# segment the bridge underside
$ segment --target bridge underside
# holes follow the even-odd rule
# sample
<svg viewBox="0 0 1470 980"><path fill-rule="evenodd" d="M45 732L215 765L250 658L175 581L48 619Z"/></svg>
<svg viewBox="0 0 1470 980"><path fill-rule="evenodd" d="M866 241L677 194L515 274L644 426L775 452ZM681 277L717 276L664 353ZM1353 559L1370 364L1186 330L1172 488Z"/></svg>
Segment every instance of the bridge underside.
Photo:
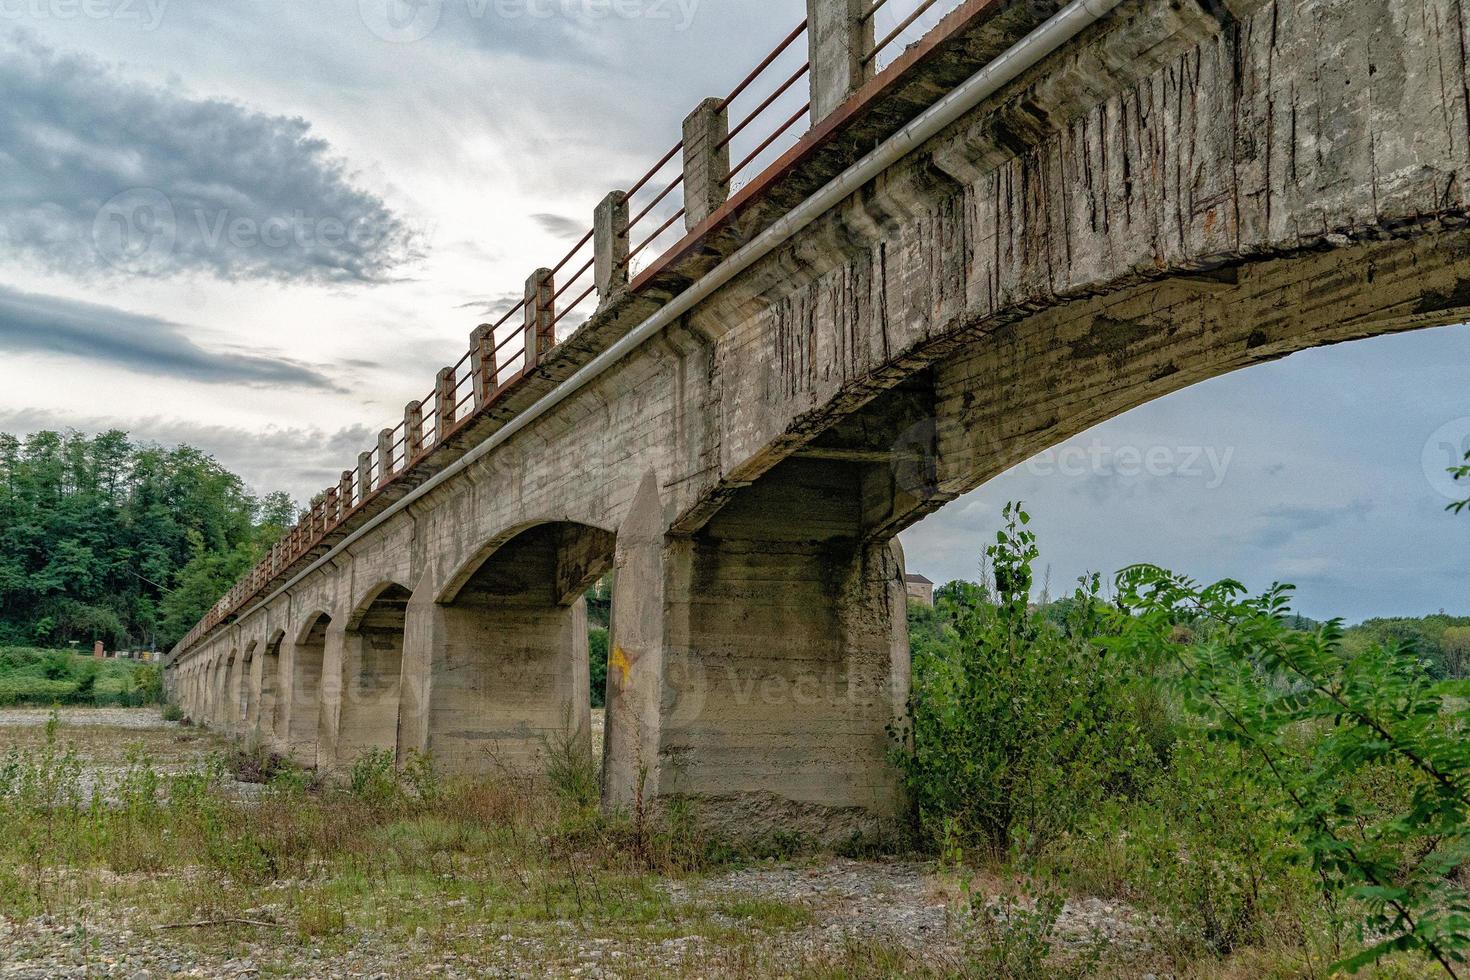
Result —
<svg viewBox="0 0 1470 980"><path fill-rule="evenodd" d="M1313 346L1465 320L1470 314L1470 240L1463 189L1470 174L1470 83L1459 47L1465 13L1451 0L1241 0L1224 4L1132 0L1121 15L1062 51L710 297L685 318L484 457L175 659L170 683L194 718L246 730L306 763L339 769L364 750L427 751L449 772L468 775L544 769L549 746L587 747L585 586L610 570L613 591L603 798L611 808L676 797L736 835L791 831L832 838L888 832L904 808L888 755L910 686L900 530L1039 451L1133 407L1200 381ZM610 343L656 307L654 299L616 295L566 348ZM233 700L224 692L231 668L250 689Z"/></svg>

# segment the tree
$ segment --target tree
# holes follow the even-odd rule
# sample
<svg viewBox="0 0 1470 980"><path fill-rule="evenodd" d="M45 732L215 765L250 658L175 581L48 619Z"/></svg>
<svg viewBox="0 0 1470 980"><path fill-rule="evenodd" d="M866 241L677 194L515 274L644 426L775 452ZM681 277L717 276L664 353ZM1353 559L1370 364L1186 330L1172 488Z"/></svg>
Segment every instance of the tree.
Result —
<svg viewBox="0 0 1470 980"><path fill-rule="evenodd" d="M1455 480L1470 482L1470 453L1467 453L1465 465L1454 467L1449 470ZM1448 508L1455 513L1462 513L1470 508L1470 498L1451 504Z"/></svg>
<svg viewBox="0 0 1470 980"><path fill-rule="evenodd" d="M0 643L56 645L100 639L111 645L168 646L194 624L182 622L190 610L206 609L232 583L222 579L236 569L242 571L295 520L296 507L287 494L274 493L257 500L238 477L195 448L136 445L120 430L94 436L44 431L23 438L0 433ZM169 596L181 588L184 594L163 610Z"/></svg>
<svg viewBox="0 0 1470 980"><path fill-rule="evenodd" d="M1441 648L1443 653L1446 671L1449 676L1457 678L1464 678L1470 675L1470 626L1455 626L1445 629L1441 639Z"/></svg>

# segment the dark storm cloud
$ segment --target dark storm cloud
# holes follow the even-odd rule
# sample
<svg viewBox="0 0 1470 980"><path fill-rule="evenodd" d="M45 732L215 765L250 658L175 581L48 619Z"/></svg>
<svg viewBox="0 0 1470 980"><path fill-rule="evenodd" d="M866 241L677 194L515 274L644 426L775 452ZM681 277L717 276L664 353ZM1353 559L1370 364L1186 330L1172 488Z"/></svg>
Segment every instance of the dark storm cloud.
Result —
<svg viewBox="0 0 1470 980"><path fill-rule="evenodd" d="M109 307L56 297L32 294L0 286L0 350L9 353L37 353L85 359L94 366L116 366L140 373L207 383L334 388L329 379L311 368L288 359L241 352L207 350L188 338L185 326Z"/></svg>
<svg viewBox="0 0 1470 980"><path fill-rule="evenodd" d="M265 115L231 102L191 98L172 90L135 84L91 58L57 52L24 33L0 38L0 171L7 176L0 197L0 245L54 271L84 276L110 270L153 277L202 271L226 280L259 279L314 282L382 282L420 253L416 236L380 198L355 186L351 175L305 119Z"/></svg>

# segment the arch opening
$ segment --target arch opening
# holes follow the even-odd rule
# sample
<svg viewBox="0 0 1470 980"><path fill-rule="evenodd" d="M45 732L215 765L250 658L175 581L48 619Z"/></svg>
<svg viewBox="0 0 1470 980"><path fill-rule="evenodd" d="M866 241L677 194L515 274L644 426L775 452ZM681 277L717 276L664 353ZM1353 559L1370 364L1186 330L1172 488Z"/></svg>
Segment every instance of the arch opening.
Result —
<svg viewBox="0 0 1470 980"><path fill-rule="evenodd" d="M399 744L399 719L407 606L412 597L410 590L394 582L375 589L370 600L360 606L347 625L343 646L341 699L336 748L337 764L347 766L367 752L384 749L396 752Z"/></svg>
<svg viewBox="0 0 1470 980"><path fill-rule="evenodd" d="M616 539L612 533L582 523L553 522L533 526L486 550L456 580L459 586L434 606L445 642L433 669L428 715L428 745L438 765L455 774L485 773L501 765L528 772L543 771L548 746L592 754L588 590L613 568Z"/></svg>

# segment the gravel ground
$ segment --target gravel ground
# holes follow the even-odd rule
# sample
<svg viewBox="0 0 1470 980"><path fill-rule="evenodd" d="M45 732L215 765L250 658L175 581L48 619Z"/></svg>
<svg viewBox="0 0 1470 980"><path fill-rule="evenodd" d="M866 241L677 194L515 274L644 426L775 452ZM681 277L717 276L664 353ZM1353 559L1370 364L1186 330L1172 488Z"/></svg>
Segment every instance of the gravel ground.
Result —
<svg viewBox="0 0 1470 980"><path fill-rule="evenodd" d="M412 937L354 931L350 948L329 955L298 942L292 934L267 928L239 930L239 940L218 951L190 943L178 933L130 923L133 910L121 909L104 918L82 922L41 917L22 924L0 923L0 979L21 980L67 977L118 977L153 980L165 977L325 977L381 980L403 977L574 977L763 975L748 963L732 964L721 946L701 935L637 941L588 936L573 922L558 922L541 935L511 935L488 923L449 935L430 935L421 929ZM932 963L957 955L958 947L950 925L948 894L920 864L838 861L809 868L776 867L735 872L694 886L670 885L671 892L686 900L774 898L806 904L814 914L809 925L764 936L758 953L767 969L786 968L822 953L838 955L853 942L874 942L906 950L916 963ZM1129 954L1146 953L1146 930L1129 911L1092 900L1069 903L1058 928L1065 946L1090 946L1096 929ZM253 912L269 923L274 913L267 907ZM1131 976L1151 976L1141 968Z"/></svg>
<svg viewBox="0 0 1470 980"><path fill-rule="evenodd" d="M921 862L833 860L808 864L768 863L703 879L661 884L678 907L725 909L735 902L768 900L801 906L807 912L788 928L763 928L750 940L728 946L704 934L655 939L631 929L626 938L608 938L605 927L592 935L576 922L508 924L461 915L446 919L442 932L355 929L333 940L330 954L298 937L292 923L269 904L247 914L258 926L161 929L154 913L124 906L89 907L77 916L42 916L21 922L0 920L0 980L111 977L151 980L181 977L419 978L526 977L764 976L820 955L840 956L855 943L876 943L892 950L906 950L917 962L931 962L959 951L951 912L961 895L954 881ZM88 768L109 773L113 744L144 739L175 752L171 762L202 758L222 744L218 739L162 721L158 712L146 709L74 709L61 712L62 722L87 750ZM1089 898L1068 902L1056 930L1063 947L1083 949L1101 935L1128 960L1148 960L1148 923L1127 908ZM33 742L49 711L0 710L0 749L10 742ZM715 924L743 937L750 923L715 912ZM113 885L128 879L104 874Z"/></svg>
<svg viewBox="0 0 1470 980"><path fill-rule="evenodd" d="M179 727L178 723L164 721L158 708L99 708L69 707L56 709L61 724L68 727L97 727L129 730L174 729ZM52 713L52 709L26 708L0 709L0 728L44 726ZM0 743L4 742L4 733L0 731Z"/></svg>

